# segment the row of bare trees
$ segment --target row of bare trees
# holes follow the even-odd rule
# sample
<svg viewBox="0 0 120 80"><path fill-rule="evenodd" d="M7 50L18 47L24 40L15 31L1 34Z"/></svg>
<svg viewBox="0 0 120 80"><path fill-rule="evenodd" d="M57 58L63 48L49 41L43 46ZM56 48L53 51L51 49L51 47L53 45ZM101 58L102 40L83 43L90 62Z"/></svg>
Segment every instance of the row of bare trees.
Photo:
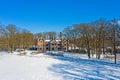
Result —
<svg viewBox="0 0 120 80"><path fill-rule="evenodd" d="M99 60L102 53L105 54L105 51L107 47L111 47L112 48L112 52L115 56L115 64L116 62L116 54L117 50L116 50L119 45L120 47L120 28L119 21L115 19L111 20L110 20L101 19L94 22L88 23L76 24L65 28L63 32L63 39L67 40L72 45L68 45L75 48L74 49L73 51L76 52L76 45L79 49L83 50L83 49L87 51L89 59L90 57L91 59L91 53L95 53L98 55L96 56ZM33 46L37 46L37 39L39 38L52 40L59 39L60 37L59 33L53 32L46 32L34 34L24 29L17 29L19 28L14 25L10 24L9 25L4 27L5 26L0 26L0 49L5 49L10 51L11 52L17 48L22 49L26 49ZM70 47L66 47L68 48ZM72 46L73 45L75 46Z"/></svg>
<svg viewBox="0 0 120 80"><path fill-rule="evenodd" d="M51 40L54 40L58 38L58 33L56 32L39 32L41 33L36 33L35 35L36 39L39 38Z"/></svg>
<svg viewBox="0 0 120 80"><path fill-rule="evenodd" d="M5 26L0 26L0 49L5 50L9 50L11 52L17 48L20 49L26 49L32 46L33 46L34 42L34 35L27 30L23 29L23 30L18 29L15 25L11 24L8 25L4 27Z"/></svg>
<svg viewBox="0 0 120 80"><path fill-rule="evenodd" d="M43 39L54 40L58 38L57 36L59 35L55 32L42 32L34 34L25 29L20 29L16 26L12 24L10 24L6 26L0 26L0 50L9 50L11 52L16 49L27 49L31 47L37 47L37 39L39 38Z"/></svg>
<svg viewBox="0 0 120 80"><path fill-rule="evenodd" d="M116 62L116 54L117 50L116 49L119 45L120 47L120 25L118 20L114 19L115 20L110 20L110 21L103 19L99 19L101 20L98 20L94 22L88 23L76 24L72 26L70 26L64 29L63 33L64 35L64 39L69 40L69 43L74 44L74 52L76 46L80 48L78 49L85 49L87 52L88 53L88 57L91 58L91 53L95 53L98 55L96 56L99 60L102 53L105 54L105 50L106 48L111 47L112 48L112 52L115 56L115 64Z"/></svg>

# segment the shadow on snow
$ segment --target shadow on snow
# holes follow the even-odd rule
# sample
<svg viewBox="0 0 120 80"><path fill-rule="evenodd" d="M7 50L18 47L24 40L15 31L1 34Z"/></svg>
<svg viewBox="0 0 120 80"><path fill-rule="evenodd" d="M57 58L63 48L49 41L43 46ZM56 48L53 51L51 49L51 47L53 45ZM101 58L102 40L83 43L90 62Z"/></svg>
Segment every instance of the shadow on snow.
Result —
<svg viewBox="0 0 120 80"><path fill-rule="evenodd" d="M55 64L50 67L49 66L49 70L58 74L62 76L64 80L76 80L85 79L90 80L94 80L98 79L96 80L106 79L113 80L120 79L120 70L119 72L120 68L120 65L111 63L110 62L106 62L94 60L84 59L78 58L68 57L56 56L54 57L53 55L53 58L61 60L64 63L56 64Z"/></svg>

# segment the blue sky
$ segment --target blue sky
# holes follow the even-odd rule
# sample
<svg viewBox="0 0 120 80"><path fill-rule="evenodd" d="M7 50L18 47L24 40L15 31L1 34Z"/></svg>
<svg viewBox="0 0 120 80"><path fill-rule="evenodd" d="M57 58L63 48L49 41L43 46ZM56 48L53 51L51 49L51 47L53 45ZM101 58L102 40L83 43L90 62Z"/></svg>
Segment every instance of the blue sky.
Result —
<svg viewBox="0 0 120 80"><path fill-rule="evenodd" d="M81 23L86 22L90 22L98 19L101 18L111 19L116 18L120 18L120 0L0 0L0 24L4 24L5 25L10 24L14 24L21 28L25 28L34 33L48 31L58 31L56 32L62 31L65 27L70 26L73 24Z"/></svg>

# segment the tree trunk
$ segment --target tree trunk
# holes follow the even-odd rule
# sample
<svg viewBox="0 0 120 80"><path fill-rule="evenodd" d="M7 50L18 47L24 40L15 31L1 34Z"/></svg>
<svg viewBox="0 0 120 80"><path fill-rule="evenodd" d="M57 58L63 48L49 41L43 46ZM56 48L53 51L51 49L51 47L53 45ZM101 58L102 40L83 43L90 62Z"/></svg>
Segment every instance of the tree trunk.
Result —
<svg viewBox="0 0 120 80"><path fill-rule="evenodd" d="M103 54L105 54L105 39L103 37L103 42L102 46L103 50Z"/></svg>
<svg viewBox="0 0 120 80"><path fill-rule="evenodd" d="M90 48L89 39L87 42L87 48L88 58L91 58L90 53Z"/></svg>
<svg viewBox="0 0 120 80"><path fill-rule="evenodd" d="M116 30L115 32L115 27L114 25L113 32L113 47L114 59L115 61L114 62L116 65L116 39L114 38L116 38L115 34Z"/></svg>
<svg viewBox="0 0 120 80"><path fill-rule="evenodd" d="M98 55L98 59L100 59L101 52L101 48L99 46Z"/></svg>
<svg viewBox="0 0 120 80"><path fill-rule="evenodd" d="M68 50L68 39L67 41L67 52Z"/></svg>
<svg viewBox="0 0 120 80"><path fill-rule="evenodd" d="M74 54L76 51L75 42L75 38L74 41Z"/></svg>

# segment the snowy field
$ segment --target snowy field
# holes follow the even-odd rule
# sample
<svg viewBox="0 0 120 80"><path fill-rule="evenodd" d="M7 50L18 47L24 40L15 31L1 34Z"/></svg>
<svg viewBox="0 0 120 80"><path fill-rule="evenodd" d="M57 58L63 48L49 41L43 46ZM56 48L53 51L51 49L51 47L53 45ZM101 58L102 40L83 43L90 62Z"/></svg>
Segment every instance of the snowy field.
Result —
<svg viewBox="0 0 120 80"><path fill-rule="evenodd" d="M120 64L113 64L112 62L108 61L87 59L85 55L80 55L64 54L64 58L63 56L52 56L43 54L33 55L22 56L13 54L9 54L6 52L0 52L0 80L120 80Z"/></svg>

